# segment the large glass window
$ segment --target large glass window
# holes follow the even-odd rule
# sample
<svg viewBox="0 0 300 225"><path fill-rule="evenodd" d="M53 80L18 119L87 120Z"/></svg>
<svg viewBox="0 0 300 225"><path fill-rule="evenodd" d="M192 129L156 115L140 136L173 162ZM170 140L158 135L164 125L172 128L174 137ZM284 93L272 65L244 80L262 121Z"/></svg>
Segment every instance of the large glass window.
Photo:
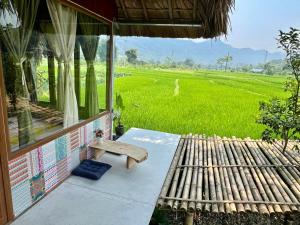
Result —
<svg viewBox="0 0 300 225"><path fill-rule="evenodd" d="M37 0L8 0L0 2L0 38L2 57L2 63L5 83L10 143L12 152L53 134L58 131L76 124L88 118L94 117L106 108L106 79L108 71L108 59L109 25L62 5L56 0L41 1Z"/></svg>

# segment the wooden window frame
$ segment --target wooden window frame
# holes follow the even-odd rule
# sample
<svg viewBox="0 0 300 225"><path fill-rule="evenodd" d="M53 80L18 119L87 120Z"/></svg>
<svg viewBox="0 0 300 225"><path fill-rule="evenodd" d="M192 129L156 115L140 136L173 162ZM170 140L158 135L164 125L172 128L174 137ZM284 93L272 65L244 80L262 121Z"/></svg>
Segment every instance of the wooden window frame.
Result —
<svg viewBox="0 0 300 225"><path fill-rule="evenodd" d="M69 0L59 0L62 4L94 18L99 21L109 26L109 50L108 54L109 60L108 67L108 72L106 76L106 106L104 111L97 115L93 117L87 119L72 126L58 131L32 144L22 147L15 151L11 151L9 136L8 119L7 115L6 94L2 64L2 62L0 64L0 89L2 90L0 94L0 100L2 104L0 111L2 117L0 119L3 124L2 129L4 130L3 137L1 134L2 139L5 139L5 145L3 151L7 151L6 152L8 156L7 160L11 160L16 158L29 152L45 144L79 128L91 122L108 114L112 112L112 93L113 61L112 63L113 55L113 25L112 21L85 8ZM2 61L1 48L0 50L0 60Z"/></svg>

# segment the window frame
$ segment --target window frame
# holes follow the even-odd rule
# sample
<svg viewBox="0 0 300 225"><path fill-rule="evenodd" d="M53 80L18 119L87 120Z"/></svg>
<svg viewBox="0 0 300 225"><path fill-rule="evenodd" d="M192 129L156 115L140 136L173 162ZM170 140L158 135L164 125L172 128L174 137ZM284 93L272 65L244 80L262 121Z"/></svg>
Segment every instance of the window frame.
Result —
<svg viewBox="0 0 300 225"><path fill-rule="evenodd" d="M67 128L63 128L48 136L39 140L32 144L21 147L15 151L11 151L11 147L9 137L9 132L7 111L6 98L6 92L4 80L4 74L2 64L2 53L0 48L0 91L0 100L2 104L2 108L0 108L0 120L3 121L4 126L0 129L4 129L0 133L3 134L3 141L5 144L1 150L6 152L9 160L14 159L31 151L51 141L56 139L81 127L95 120L111 113L112 111L112 98L113 76L113 22L110 20L87 9L69 0L59 0L61 4L74 9L78 12L83 13L94 18L98 21L103 23L109 26L109 41L108 62L107 64L108 68L108 72L106 75L106 102L105 111L104 111L93 117L87 119Z"/></svg>

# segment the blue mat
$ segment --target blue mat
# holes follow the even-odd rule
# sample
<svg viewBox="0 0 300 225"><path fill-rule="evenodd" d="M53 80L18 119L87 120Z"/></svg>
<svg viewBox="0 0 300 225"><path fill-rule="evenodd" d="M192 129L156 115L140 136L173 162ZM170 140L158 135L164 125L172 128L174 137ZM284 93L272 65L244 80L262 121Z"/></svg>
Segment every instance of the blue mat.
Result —
<svg viewBox="0 0 300 225"><path fill-rule="evenodd" d="M72 174L78 176L87 178L91 179L96 180L100 179L105 172L111 168L111 165L104 163L99 162L91 160L83 160L81 164L72 171Z"/></svg>

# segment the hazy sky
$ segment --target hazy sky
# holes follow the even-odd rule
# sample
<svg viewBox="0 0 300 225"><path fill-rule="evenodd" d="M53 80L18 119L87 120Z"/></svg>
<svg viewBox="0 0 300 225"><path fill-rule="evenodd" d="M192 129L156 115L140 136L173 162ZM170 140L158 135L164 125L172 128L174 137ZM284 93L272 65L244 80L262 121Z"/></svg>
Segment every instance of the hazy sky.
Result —
<svg viewBox="0 0 300 225"><path fill-rule="evenodd" d="M236 47L244 48L249 47L255 49L266 49L270 51L278 51L277 42L275 39L279 33L278 30L288 31L290 26L300 29L300 0L235 0L236 2L235 8L231 16L231 21L232 31L229 32L226 42Z"/></svg>

